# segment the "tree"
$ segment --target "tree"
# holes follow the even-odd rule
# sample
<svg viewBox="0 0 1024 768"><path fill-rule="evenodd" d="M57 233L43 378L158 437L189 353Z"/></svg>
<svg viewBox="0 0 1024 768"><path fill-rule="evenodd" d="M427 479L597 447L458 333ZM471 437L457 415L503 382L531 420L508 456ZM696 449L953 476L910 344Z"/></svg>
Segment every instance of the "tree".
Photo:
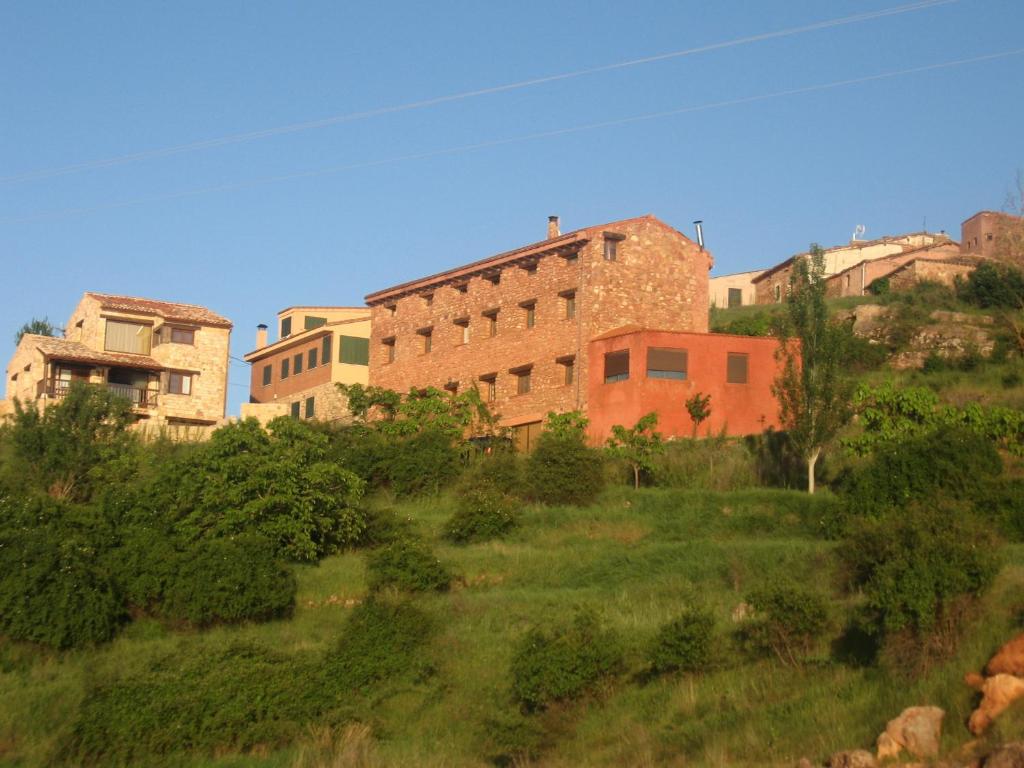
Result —
<svg viewBox="0 0 1024 768"><path fill-rule="evenodd" d="M709 417L711 413L711 409L710 405L711 395L707 395L697 392L690 398L685 401L685 406L688 413L693 421L693 439L697 438L698 429L699 425Z"/></svg>
<svg viewBox="0 0 1024 768"><path fill-rule="evenodd" d="M634 426L628 429L620 425L613 425L612 436L606 441L609 453L626 461L633 468L634 488L639 488L641 471L650 472L653 468L653 457L665 450L661 434L655 430L658 420L657 413L651 412L640 418Z"/></svg>
<svg viewBox="0 0 1024 768"><path fill-rule="evenodd" d="M26 323L16 332L15 339L15 345L19 344L25 334L32 334L52 337L56 336L59 329L49 322L48 318L44 317L43 319L33 318L30 322Z"/></svg>
<svg viewBox="0 0 1024 768"><path fill-rule="evenodd" d="M784 366L772 387L780 405L780 419L789 434L792 446L807 465L809 494L815 491L815 467L823 449L848 420L852 386L844 373L845 344L848 336L841 327L831 322L825 300L824 255L818 244L812 244L810 256L794 260L785 315L781 328L778 356Z"/></svg>

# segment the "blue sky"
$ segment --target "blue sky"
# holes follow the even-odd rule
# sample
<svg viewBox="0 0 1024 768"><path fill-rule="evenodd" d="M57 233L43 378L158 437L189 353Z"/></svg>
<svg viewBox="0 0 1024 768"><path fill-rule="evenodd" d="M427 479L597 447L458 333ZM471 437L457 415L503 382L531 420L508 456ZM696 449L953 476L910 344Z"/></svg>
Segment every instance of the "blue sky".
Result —
<svg viewBox="0 0 1024 768"><path fill-rule="evenodd" d="M836 245L864 223L869 237L927 228L958 234L960 221L979 209L1000 208L1024 159L1023 3L1018 0L950 0L873 18L360 119L240 140L242 134L491 88L906 6L911 0L656 2L303 2L8 2L0 5L0 352L8 360L16 328L35 315L63 323L85 289L205 304L235 321L231 352L238 358L252 347L255 326L292 304L359 305L371 291L543 238L548 214L561 215L563 231L650 212L689 234L699 217L719 274L770 265L816 241ZM1018 54L787 95L774 94L1017 50ZM247 365L233 362L229 414L247 397ZM168 154L158 151L224 137L232 141ZM627 123L628 118L693 107L693 111ZM602 123L619 123L530 139L524 137Z"/></svg>

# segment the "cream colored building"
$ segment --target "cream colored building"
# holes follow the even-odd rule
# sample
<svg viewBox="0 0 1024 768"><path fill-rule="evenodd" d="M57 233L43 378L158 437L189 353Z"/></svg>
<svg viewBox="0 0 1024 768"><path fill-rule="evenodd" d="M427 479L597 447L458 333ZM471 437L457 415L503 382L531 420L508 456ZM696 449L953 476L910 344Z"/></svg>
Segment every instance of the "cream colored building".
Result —
<svg viewBox="0 0 1024 768"><path fill-rule="evenodd" d="M265 422L279 415L335 421L349 418L347 401L337 388L336 384L368 384L369 365L370 310L365 307L332 307L296 306L280 311L277 318L278 340L268 344L266 325L257 326L256 348L243 358L251 364L250 399L241 409L242 418L253 417Z"/></svg>
<svg viewBox="0 0 1024 768"><path fill-rule="evenodd" d="M105 387L131 400L139 426L206 426L221 423L225 417L231 322L202 306L147 299L86 292L71 316L62 338L25 334L7 367L7 401L35 402L42 406L61 400L75 381Z"/></svg>
<svg viewBox="0 0 1024 768"><path fill-rule="evenodd" d="M756 295L753 279L764 272L763 268L756 270L709 277L709 291L710 307L715 308L727 308L750 305L755 303Z"/></svg>

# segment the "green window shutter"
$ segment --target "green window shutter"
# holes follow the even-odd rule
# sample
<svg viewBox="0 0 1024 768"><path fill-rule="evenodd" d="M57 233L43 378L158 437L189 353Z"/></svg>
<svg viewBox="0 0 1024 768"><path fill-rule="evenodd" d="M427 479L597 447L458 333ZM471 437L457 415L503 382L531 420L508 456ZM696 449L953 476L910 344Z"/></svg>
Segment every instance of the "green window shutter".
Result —
<svg viewBox="0 0 1024 768"><path fill-rule="evenodd" d="M304 320L304 326L306 330L313 329L325 325L327 321L326 318L311 316L306 316Z"/></svg>
<svg viewBox="0 0 1024 768"><path fill-rule="evenodd" d="M368 365L369 359L369 340L365 338L355 337L341 336L340 353L340 362L349 364L362 365Z"/></svg>
<svg viewBox="0 0 1024 768"><path fill-rule="evenodd" d="M300 408L301 406L299 401L291 403L291 417L297 419L300 417Z"/></svg>
<svg viewBox="0 0 1024 768"><path fill-rule="evenodd" d="M318 363L318 349L314 347L314 348L308 350L307 357L307 370L313 369L317 367Z"/></svg>
<svg viewBox="0 0 1024 768"><path fill-rule="evenodd" d="M280 378L284 379L288 378L289 374L290 362L289 358L284 358L281 362L281 371Z"/></svg>
<svg viewBox="0 0 1024 768"><path fill-rule="evenodd" d="M305 418L312 418L314 415L314 397L308 397L305 401Z"/></svg>
<svg viewBox="0 0 1024 768"><path fill-rule="evenodd" d="M323 338L322 342L321 359L324 364L327 364L332 358L332 335L328 335Z"/></svg>
<svg viewBox="0 0 1024 768"><path fill-rule="evenodd" d="M272 365L267 365L263 366L262 377L262 382L263 386L267 386L271 384L272 372Z"/></svg>
<svg viewBox="0 0 1024 768"><path fill-rule="evenodd" d="M291 335L291 328L292 322L291 317L287 317L289 318L282 319L280 325L280 338L284 338Z"/></svg>

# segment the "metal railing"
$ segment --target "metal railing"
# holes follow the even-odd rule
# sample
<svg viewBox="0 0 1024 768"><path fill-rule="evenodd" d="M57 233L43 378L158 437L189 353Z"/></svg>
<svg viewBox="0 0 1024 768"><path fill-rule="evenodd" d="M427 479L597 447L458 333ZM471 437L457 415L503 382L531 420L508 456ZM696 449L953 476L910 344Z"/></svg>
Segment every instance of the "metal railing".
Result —
<svg viewBox="0 0 1024 768"><path fill-rule="evenodd" d="M134 407L145 408L156 407L159 393L146 387L139 387L131 385L108 382L104 384L90 384L90 386L104 386L112 392L131 401ZM40 381L37 387L37 397L46 396L53 399L63 399L69 391L73 382L68 380L54 379Z"/></svg>

